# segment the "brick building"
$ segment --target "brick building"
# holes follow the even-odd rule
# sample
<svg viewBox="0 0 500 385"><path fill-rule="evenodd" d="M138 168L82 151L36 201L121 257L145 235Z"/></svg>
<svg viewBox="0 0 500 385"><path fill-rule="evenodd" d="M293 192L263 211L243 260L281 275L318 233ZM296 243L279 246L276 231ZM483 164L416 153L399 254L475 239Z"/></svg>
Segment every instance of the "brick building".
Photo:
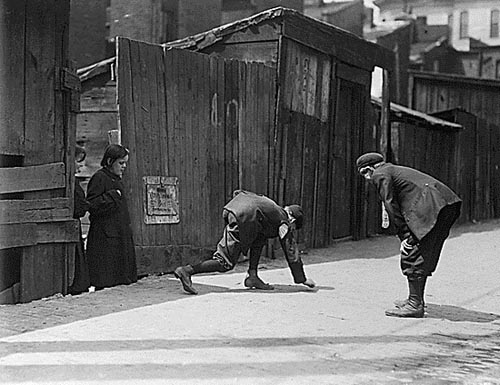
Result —
<svg viewBox="0 0 500 385"><path fill-rule="evenodd" d="M304 14L326 22L335 26L341 28L361 37L363 36L363 28L367 14L366 9L362 0L357 0L341 2L335 2L325 3L324 0L305 0L304 9Z"/></svg>
<svg viewBox="0 0 500 385"><path fill-rule="evenodd" d="M304 0L222 0L222 24L225 24L239 20L268 9L280 6L296 10L303 13L304 7Z"/></svg>
<svg viewBox="0 0 500 385"><path fill-rule="evenodd" d="M71 0L70 7L69 40L69 56L76 64L78 68L83 67L101 60L107 56L109 49L108 47L107 10L109 6L110 0Z"/></svg>
<svg viewBox="0 0 500 385"><path fill-rule="evenodd" d="M116 36L122 36L153 43L162 43L198 33L217 26L221 24L222 0L110 0L109 19L109 37L111 41Z"/></svg>
<svg viewBox="0 0 500 385"><path fill-rule="evenodd" d="M303 0L71 0L70 43L70 56L76 63L76 67L81 68L100 61L115 54L114 39L117 35L153 43L164 43L196 34L239 19L248 17L254 14L270 8L281 6L303 12Z"/></svg>
<svg viewBox="0 0 500 385"><path fill-rule="evenodd" d="M500 45L500 2L497 0L375 0L374 4L380 8L380 15L382 19L389 20L393 20L402 14L410 14L417 17L422 16L427 17L428 23L446 25L450 26L450 45L460 51L468 51L471 46L471 39L479 40L485 44L490 45Z"/></svg>

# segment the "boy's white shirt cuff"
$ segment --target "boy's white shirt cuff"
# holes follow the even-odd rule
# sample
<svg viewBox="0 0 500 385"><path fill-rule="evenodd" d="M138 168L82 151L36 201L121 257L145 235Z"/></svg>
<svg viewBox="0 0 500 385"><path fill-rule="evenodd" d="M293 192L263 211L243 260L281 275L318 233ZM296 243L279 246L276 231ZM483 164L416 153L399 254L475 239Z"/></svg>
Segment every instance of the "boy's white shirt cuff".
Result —
<svg viewBox="0 0 500 385"><path fill-rule="evenodd" d="M280 239L284 239L288 233L289 229L289 226L287 224L283 223L279 228L279 237Z"/></svg>

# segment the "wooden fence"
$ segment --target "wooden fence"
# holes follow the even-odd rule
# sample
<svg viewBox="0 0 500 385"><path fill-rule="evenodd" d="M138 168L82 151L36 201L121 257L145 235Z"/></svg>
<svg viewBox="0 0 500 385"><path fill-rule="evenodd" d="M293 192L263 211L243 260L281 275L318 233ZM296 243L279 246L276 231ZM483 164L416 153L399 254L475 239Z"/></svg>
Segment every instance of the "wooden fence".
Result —
<svg viewBox="0 0 500 385"><path fill-rule="evenodd" d="M449 178L451 184L456 187L466 200L465 211L466 219L477 220L500 217L500 81L496 80L468 78L463 76L436 74L421 72L411 72L410 83L410 98L416 110L422 111L463 125L465 130L457 135L455 159L443 150L448 144L444 141L433 141L435 150L432 155L426 157L433 160L433 166L437 172L445 168L446 162L451 162L451 174ZM429 150L425 147L421 147L423 152Z"/></svg>
<svg viewBox="0 0 500 385"><path fill-rule="evenodd" d="M25 302L60 292L65 293L72 274L72 258L74 254L74 244L78 239L77 223L72 217L73 203L75 126L74 113L78 104L79 79L67 66L67 48L69 13L69 1L47 1L7 0L0 3L0 54L2 58L0 69L0 288L0 303Z"/></svg>
<svg viewBox="0 0 500 385"><path fill-rule="evenodd" d="M167 271L182 263L188 263L210 254L219 238L223 227L222 208L230 198L234 189L243 188L267 195L274 176L273 157L275 91L275 70L262 64L228 60L176 49L166 50L160 47L119 38L118 71L118 103L122 143L131 150L130 163L124 180L130 200L130 206L139 272Z"/></svg>

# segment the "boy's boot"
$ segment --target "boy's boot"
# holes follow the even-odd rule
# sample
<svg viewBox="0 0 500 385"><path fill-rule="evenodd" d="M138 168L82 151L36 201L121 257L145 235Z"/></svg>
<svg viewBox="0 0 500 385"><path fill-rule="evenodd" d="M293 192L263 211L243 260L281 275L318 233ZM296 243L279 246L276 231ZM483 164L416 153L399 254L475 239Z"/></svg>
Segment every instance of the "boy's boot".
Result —
<svg viewBox="0 0 500 385"><path fill-rule="evenodd" d="M421 292L422 304L425 309L426 306L424 296L425 288L427 277L428 276L424 276L425 277L422 277L421 287L420 285ZM396 300L395 299L394 304L396 308L400 308L404 306L408 303L409 299L407 298L405 299L400 300Z"/></svg>
<svg viewBox="0 0 500 385"><path fill-rule="evenodd" d="M424 277L418 276L408 276L409 297L406 304L401 307L393 309L386 310L385 314L388 316L400 317L417 318L424 318L423 295L423 289Z"/></svg>
<svg viewBox="0 0 500 385"><path fill-rule="evenodd" d="M198 292L193 288L192 284L191 275L194 273L193 268L191 265L186 265L188 266L179 267L175 269L174 274L181 282L184 290L188 293L191 294L198 294Z"/></svg>
<svg viewBox="0 0 500 385"><path fill-rule="evenodd" d="M253 288L261 290L273 290L274 288L273 286L267 283L265 283L259 278L257 274L257 270L249 269L248 274L244 281L244 283L245 287L249 288Z"/></svg>

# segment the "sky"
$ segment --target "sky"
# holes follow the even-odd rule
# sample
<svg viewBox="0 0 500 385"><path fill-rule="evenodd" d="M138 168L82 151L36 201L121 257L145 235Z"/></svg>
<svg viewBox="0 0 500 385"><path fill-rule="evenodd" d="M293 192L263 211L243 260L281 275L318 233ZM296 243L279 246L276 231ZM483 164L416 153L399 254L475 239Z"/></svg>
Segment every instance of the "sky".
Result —
<svg viewBox="0 0 500 385"><path fill-rule="evenodd" d="M364 0L365 7L366 6L373 6L373 0ZM338 2L349 1L351 0L325 0L326 3L334 2Z"/></svg>

